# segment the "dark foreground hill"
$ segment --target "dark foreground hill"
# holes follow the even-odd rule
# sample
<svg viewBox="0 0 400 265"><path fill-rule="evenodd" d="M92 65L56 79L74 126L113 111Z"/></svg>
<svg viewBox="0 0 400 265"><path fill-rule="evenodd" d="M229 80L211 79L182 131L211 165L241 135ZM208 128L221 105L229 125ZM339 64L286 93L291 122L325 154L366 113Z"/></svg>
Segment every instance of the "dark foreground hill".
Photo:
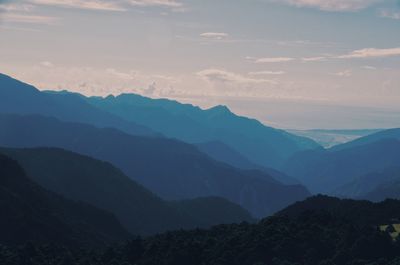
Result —
<svg viewBox="0 0 400 265"><path fill-rule="evenodd" d="M273 213L296 201L301 200L309 196L309 192L301 185L283 185L264 172L240 170L223 163L214 160L202 153L195 147L185 143L170 139L133 136L114 129L100 129L89 125L74 123L61 122L55 119L38 116L22 116L1 114L0 119L0 146L20 148L31 147L58 147L109 162L121 169L124 173L164 199L171 200L191 199L199 197L217 196L222 197L240 205L249 211L256 217L264 217Z"/></svg>
<svg viewBox="0 0 400 265"><path fill-rule="evenodd" d="M20 149L10 149L0 148L0 153L6 154L19 162L30 178L43 187L74 201L82 201L113 213L130 233L136 235L146 235L178 229L188 228L209 227L213 225L246 221L253 221L251 215L239 206L220 198L203 198L192 201L183 201L171 203L164 201L126 176L112 165L95 159L60 149L50 148Z"/></svg>
<svg viewBox="0 0 400 265"><path fill-rule="evenodd" d="M41 243L52 243L61 244L72 247L77 246L84 246L88 247L103 246L119 240L127 239L130 235L124 229L113 215L109 213L86 204L69 201L60 196L46 190L29 180L22 169L17 162L0 154L0 244L21 244L30 241Z"/></svg>
<svg viewBox="0 0 400 265"><path fill-rule="evenodd" d="M138 238L119 246L115 246L103 252L72 252L64 248L38 247L26 246L18 248L2 247L0 251L6 265L16 264L26 256L26 248L34 249L34 254L30 256L30 260L53 261L45 264L86 264L101 265L112 264L119 265L126 264L149 265L202 265L206 264L221 265L369 265L398 265L400 261L400 242L392 239L387 232L382 231L377 227L388 218L392 219L398 217L400 211L392 211L400 206L400 201L390 201L379 205L370 203L351 201L341 201L333 198L321 197L315 197L303 203L295 204L284 211L287 215L274 216L263 220L257 224L238 224L217 226L209 230L199 230L171 232L144 239ZM347 218L334 214L338 206L343 209L339 211L348 212L362 208L358 212L359 216L352 215ZM380 207L384 207L386 213L374 211ZM61 260L65 263L57 263L53 260ZM42 263L32 261L33 265ZM368 222L360 221L367 218Z"/></svg>

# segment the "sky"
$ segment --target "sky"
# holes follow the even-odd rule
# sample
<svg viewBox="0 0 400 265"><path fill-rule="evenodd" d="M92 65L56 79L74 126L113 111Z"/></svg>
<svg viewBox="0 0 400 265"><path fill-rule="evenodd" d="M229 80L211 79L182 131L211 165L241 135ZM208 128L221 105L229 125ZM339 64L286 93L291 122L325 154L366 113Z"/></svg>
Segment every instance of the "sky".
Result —
<svg viewBox="0 0 400 265"><path fill-rule="evenodd" d="M394 0L116 0L32 0L8 1L0 0L0 72L47 90L69 90L88 95L102 95L126 93L136 93L155 98L169 98L207 108L217 105L226 105L235 113L255 118L268 125L280 128L303 129L344 129L400 127L400 1Z"/></svg>

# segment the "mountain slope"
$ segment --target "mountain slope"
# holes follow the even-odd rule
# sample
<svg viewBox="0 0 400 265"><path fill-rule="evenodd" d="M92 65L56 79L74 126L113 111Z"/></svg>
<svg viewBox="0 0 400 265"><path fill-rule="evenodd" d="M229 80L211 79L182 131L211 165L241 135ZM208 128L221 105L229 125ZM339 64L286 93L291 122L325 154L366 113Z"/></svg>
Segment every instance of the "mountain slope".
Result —
<svg viewBox="0 0 400 265"><path fill-rule="evenodd" d="M309 139L293 135L284 131L265 126L256 120L238 116L233 113L225 106L217 106L210 109L204 110L189 104L182 104L175 101L163 99L152 99L133 94L123 94L117 97L109 96L105 98L95 97L86 99L90 104L126 119L148 127L160 132L169 137L176 138L189 143L198 143L214 141L220 141L239 152L252 162L267 167L277 167L286 159L293 154L298 151L314 148L318 146L315 142Z"/></svg>
<svg viewBox="0 0 400 265"><path fill-rule="evenodd" d="M297 178L309 188L313 192L332 193L337 189L363 175L373 172L378 172L390 167L397 167L400 163L400 141L388 138L379 141L338 150L334 149L330 149L326 150L322 149L298 153L288 160L283 169L284 172Z"/></svg>
<svg viewBox="0 0 400 265"><path fill-rule="evenodd" d="M381 186L390 186L390 183L393 183L400 179L400 167L391 167L379 172L374 172L363 175L344 185L335 190L335 194L338 196L352 198L365 198L366 194L371 192Z"/></svg>
<svg viewBox="0 0 400 265"><path fill-rule="evenodd" d="M369 135L368 135L347 143L339 145L333 147L332 150L341 150L353 147L360 146L367 144L368 144L379 141L385 139L395 139L400 140L400 128L397 128L393 129L385 130Z"/></svg>
<svg viewBox="0 0 400 265"><path fill-rule="evenodd" d="M195 144L201 151L217 161L223 162L232 166L238 168L246 170L252 170L254 173L256 170L264 172L269 176L275 179L284 184L290 185L301 184L298 180L283 173L277 170L270 168L266 168L252 163L247 159L239 153L223 143L216 141L211 142Z"/></svg>
<svg viewBox="0 0 400 265"><path fill-rule="evenodd" d="M176 229L204 227L225 223L232 223L252 220L251 216L239 206L221 199L215 199L216 203L221 202L214 206L214 211L208 208L209 202L207 198L198 201L197 206L185 201L176 202L176 205L188 205L185 211L175 208L175 204L171 205L156 196L124 175L117 169L108 163L59 149L51 148L19 149L7 149L1 148L0 153L6 154L19 162L30 178L45 188L72 200L82 201L113 213L128 230L133 234L147 235ZM200 219L191 217L202 208L205 208ZM214 213L220 211L220 219L215 218ZM231 208L232 212L225 212L226 207Z"/></svg>
<svg viewBox="0 0 400 265"><path fill-rule="evenodd" d="M60 196L45 190L29 180L22 169L17 162L3 155L0 155L0 209L1 213L0 224L0 244L20 244L28 241L32 241L40 243L55 243L64 244L72 247L83 246L103 246L117 240L127 239L129 235L122 227L114 216L106 212L85 204L72 202L65 199Z"/></svg>
<svg viewBox="0 0 400 265"><path fill-rule="evenodd" d="M88 123L100 127L115 127L128 133L140 135L156 135L153 131L143 126L138 125L132 122L128 122L116 116L92 106L86 102L78 95L70 93L47 93L39 91L34 87L2 74L0 74L0 113L30 114L39 114L47 116L52 116L65 121Z"/></svg>
<svg viewBox="0 0 400 265"><path fill-rule="evenodd" d="M200 197L216 196L225 198L240 205L250 211L254 216L261 217L271 214L295 201L303 199L309 195L308 191L300 185L283 185L268 175L258 172L263 177L251 175L255 172L243 171L213 160L204 154L198 151L196 147L174 140L134 136L112 129L99 129L89 125L61 122L55 119L36 116L0 115L0 145L7 147L58 147L89 156L112 163L129 176L165 199L176 200Z"/></svg>

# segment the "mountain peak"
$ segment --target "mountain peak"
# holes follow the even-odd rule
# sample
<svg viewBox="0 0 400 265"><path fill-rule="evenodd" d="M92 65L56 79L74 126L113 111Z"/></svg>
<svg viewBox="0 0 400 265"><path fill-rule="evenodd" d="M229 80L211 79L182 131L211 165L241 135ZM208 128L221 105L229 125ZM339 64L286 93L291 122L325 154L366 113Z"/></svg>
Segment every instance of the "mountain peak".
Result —
<svg viewBox="0 0 400 265"><path fill-rule="evenodd" d="M217 113L231 113L230 109L225 105L218 105L216 106L208 109L208 111L209 111Z"/></svg>

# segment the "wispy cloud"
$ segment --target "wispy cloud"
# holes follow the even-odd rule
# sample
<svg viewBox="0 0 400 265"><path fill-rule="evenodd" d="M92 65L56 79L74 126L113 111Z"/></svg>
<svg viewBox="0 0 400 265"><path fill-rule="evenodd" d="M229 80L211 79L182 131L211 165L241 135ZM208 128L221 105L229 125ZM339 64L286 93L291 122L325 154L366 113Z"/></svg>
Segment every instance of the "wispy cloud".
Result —
<svg viewBox="0 0 400 265"><path fill-rule="evenodd" d="M95 0L30 0L31 3L41 5L45 5L58 6L70 8L74 8L94 10L113 11L125 11L126 9L122 6L120 1L115 1Z"/></svg>
<svg viewBox="0 0 400 265"><path fill-rule="evenodd" d="M157 6L174 8L178 8L183 7L183 3L173 0L127 0L131 5L138 6Z"/></svg>
<svg viewBox="0 0 400 265"><path fill-rule="evenodd" d="M312 62L323 61L327 59L327 57L324 57L321 56L317 57L305 57L301 59L302 61L307 62Z"/></svg>
<svg viewBox="0 0 400 265"><path fill-rule="evenodd" d="M278 83L276 81L267 79L255 78L248 77L243 75L220 69L209 68L211 69L206 69L196 73L197 75L198 76L205 80L212 82L232 83L247 84L261 84L263 83L275 85Z"/></svg>
<svg viewBox="0 0 400 265"><path fill-rule="evenodd" d="M4 13L2 17L3 20L9 22L23 23L36 24L45 24L50 25L55 24L55 22L60 19L53 17L46 16L32 15L26 14L8 13Z"/></svg>
<svg viewBox="0 0 400 265"><path fill-rule="evenodd" d="M274 2L284 3L295 6L300 7L305 7L316 8L325 11L340 11L344 12L361 10L380 2L383 0L271 0Z"/></svg>
<svg viewBox="0 0 400 265"><path fill-rule="evenodd" d="M209 39L217 40L221 40L225 39L229 37L229 35L228 33L218 32L204 32L206 33L201 33L200 36L201 37Z"/></svg>
<svg viewBox="0 0 400 265"><path fill-rule="evenodd" d="M255 59L255 63L278 63L294 61L295 59L296 58L286 57L270 57L268 58L261 58Z"/></svg>
<svg viewBox="0 0 400 265"><path fill-rule="evenodd" d="M337 57L343 59L362 58L368 58L381 57L400 56L400 48L379 49L375 48L366 48L364 49L356 50L348 54L347 54L339 56Z"/></svg>
<svg viewBox="0 0 400 265"><path fill-rule="evenodd" d="M336 76L341 77L348 77L352 76L352 71L350 70L343 70L345 71L341 71L333 74Z"/></svg>
<svg viewBox="0 0 400 265"><path fill-rule="evenodd" d="M380 11L380 16L386 18L394 19L396 20L400 20L400 12L396 12L391 10L384 9Z"/></svg>
<svg viewBox="0 0 400 265"><path fill-rule="evenodd" d="M282 75L286 73L287 72L281 71L258 71L256 72L249 72L248 74L253 76L266 75Z"/></svg>

